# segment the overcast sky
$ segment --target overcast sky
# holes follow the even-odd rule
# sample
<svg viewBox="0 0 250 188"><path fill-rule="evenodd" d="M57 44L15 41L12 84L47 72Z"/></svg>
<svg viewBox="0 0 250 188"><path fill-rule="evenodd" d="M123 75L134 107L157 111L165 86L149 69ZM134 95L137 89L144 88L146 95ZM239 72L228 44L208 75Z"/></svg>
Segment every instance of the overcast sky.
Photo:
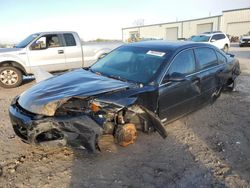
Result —
<svg viewBox="0 0 250 188"><path fill-rule="evenodd" d="M222 10L225 10L250 7L250 0L88 0L22 0L0 0L0 41L5 42L15 42L19 41L31 33L42 31L59 30L70 30L77 31L82 39L87 40L99 38L114 39L121 39L121 28L131 26L133 26L133 22L138 19L145 19L144 24L152 24L156 23L197 18L218 15L222 14Z"/></svg>

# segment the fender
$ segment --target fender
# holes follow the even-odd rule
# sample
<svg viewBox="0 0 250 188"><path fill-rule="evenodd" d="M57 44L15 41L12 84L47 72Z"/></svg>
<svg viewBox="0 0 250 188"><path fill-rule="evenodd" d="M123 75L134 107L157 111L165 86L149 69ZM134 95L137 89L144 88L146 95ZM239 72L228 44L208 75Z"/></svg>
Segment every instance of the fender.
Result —
<svg viewBox="0 0 250 188"><path fill-rule="evenodd" d="M8 66L12 66L21 70L24 75L28 75L28 74L25 68L23 67L25 66L23 66L19 63L15 61L1 61L0 63L0 67Z"/></svg>

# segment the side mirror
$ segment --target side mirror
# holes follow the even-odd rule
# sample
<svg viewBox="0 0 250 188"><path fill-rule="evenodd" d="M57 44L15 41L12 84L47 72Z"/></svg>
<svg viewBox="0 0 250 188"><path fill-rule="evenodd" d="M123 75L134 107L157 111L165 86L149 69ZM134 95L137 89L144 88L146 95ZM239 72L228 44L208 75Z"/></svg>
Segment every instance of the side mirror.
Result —
<svg viewBox="0 0 250 188"><path fill-rule="evenodd" d="M30 49L31 50L42 50L47 48L46 43L46 38L44 37L39 38L38 40L31 44Z"/></svg>
<svg viewBox="0 0 250 188"><path fill-rule="evenodd" d="M31 50L38 50L42 49L42 47L40 43L33 43L30 47Z"/></svg>
<svg viewBox="0 0 250 188"><path fill-rule="evenodd" d="M215 39L211 39L211 42L215 42L216 40Z"/></svg>
<svg viewBox="0 0 250 188"><path fill-rule="evenodd" d="M173 73L169 76L168 76L167 80L169 81L176 82L181 82L187 80L185 76L186 75L184 75L180 73Z"/></svg>

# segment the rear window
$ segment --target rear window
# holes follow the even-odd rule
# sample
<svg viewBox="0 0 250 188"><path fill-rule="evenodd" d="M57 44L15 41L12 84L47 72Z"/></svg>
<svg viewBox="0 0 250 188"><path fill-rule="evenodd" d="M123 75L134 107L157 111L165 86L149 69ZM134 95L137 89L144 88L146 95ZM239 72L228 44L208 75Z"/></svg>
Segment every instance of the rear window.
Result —
<svg viewBox="0 0 250 188"><path fill-rule="evenodd" d="M195 54L198 61L201 69L203 69L211 67L218 64L217 61L217 57L214 50L210 48L199 48L195 49Z"/></svg>
<svg viewBox="0 0 250 188"><path fill-rule="evenodd" d="M210 36L202 35L197 35L199 36L195 36L191 38L191 41L198 42L208 42L210 38Z"/></svg>
<svg viewBox="0 0 250 188"><path fill-rule="evenodd" d="M218 59L218 63L221 64L228 62L227 61L226 57L219 52L216 51L216 52Z"/></svg>
<svg viewBox="0 0 250 188"><path fill-rule="evenodd" d="M213 39L218 40L225 39L225 35L223 34L217 34L213 36L211 40Z"/></svg>
<svg viewBox="0 0 250 188"><path fill-rule="evenodd" d="M76 46L76 42L74 36L72 34L68 33L67 34L63 34L65 40L66 46Z"/></svg>

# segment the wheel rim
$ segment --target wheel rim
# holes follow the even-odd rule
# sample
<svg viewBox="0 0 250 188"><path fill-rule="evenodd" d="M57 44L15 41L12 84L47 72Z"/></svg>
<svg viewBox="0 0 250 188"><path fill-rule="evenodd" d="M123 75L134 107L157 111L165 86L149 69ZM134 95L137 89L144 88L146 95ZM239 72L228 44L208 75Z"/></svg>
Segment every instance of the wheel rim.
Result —
<svg viewBox="0 0 250 188"><path fill-rule="evenodd" d="M18 81L18 74L14 71L10 69L5 69L7 70L2 71L0 75L0 79L3 84L8 85L13 85L17 83Z"/></svg>

